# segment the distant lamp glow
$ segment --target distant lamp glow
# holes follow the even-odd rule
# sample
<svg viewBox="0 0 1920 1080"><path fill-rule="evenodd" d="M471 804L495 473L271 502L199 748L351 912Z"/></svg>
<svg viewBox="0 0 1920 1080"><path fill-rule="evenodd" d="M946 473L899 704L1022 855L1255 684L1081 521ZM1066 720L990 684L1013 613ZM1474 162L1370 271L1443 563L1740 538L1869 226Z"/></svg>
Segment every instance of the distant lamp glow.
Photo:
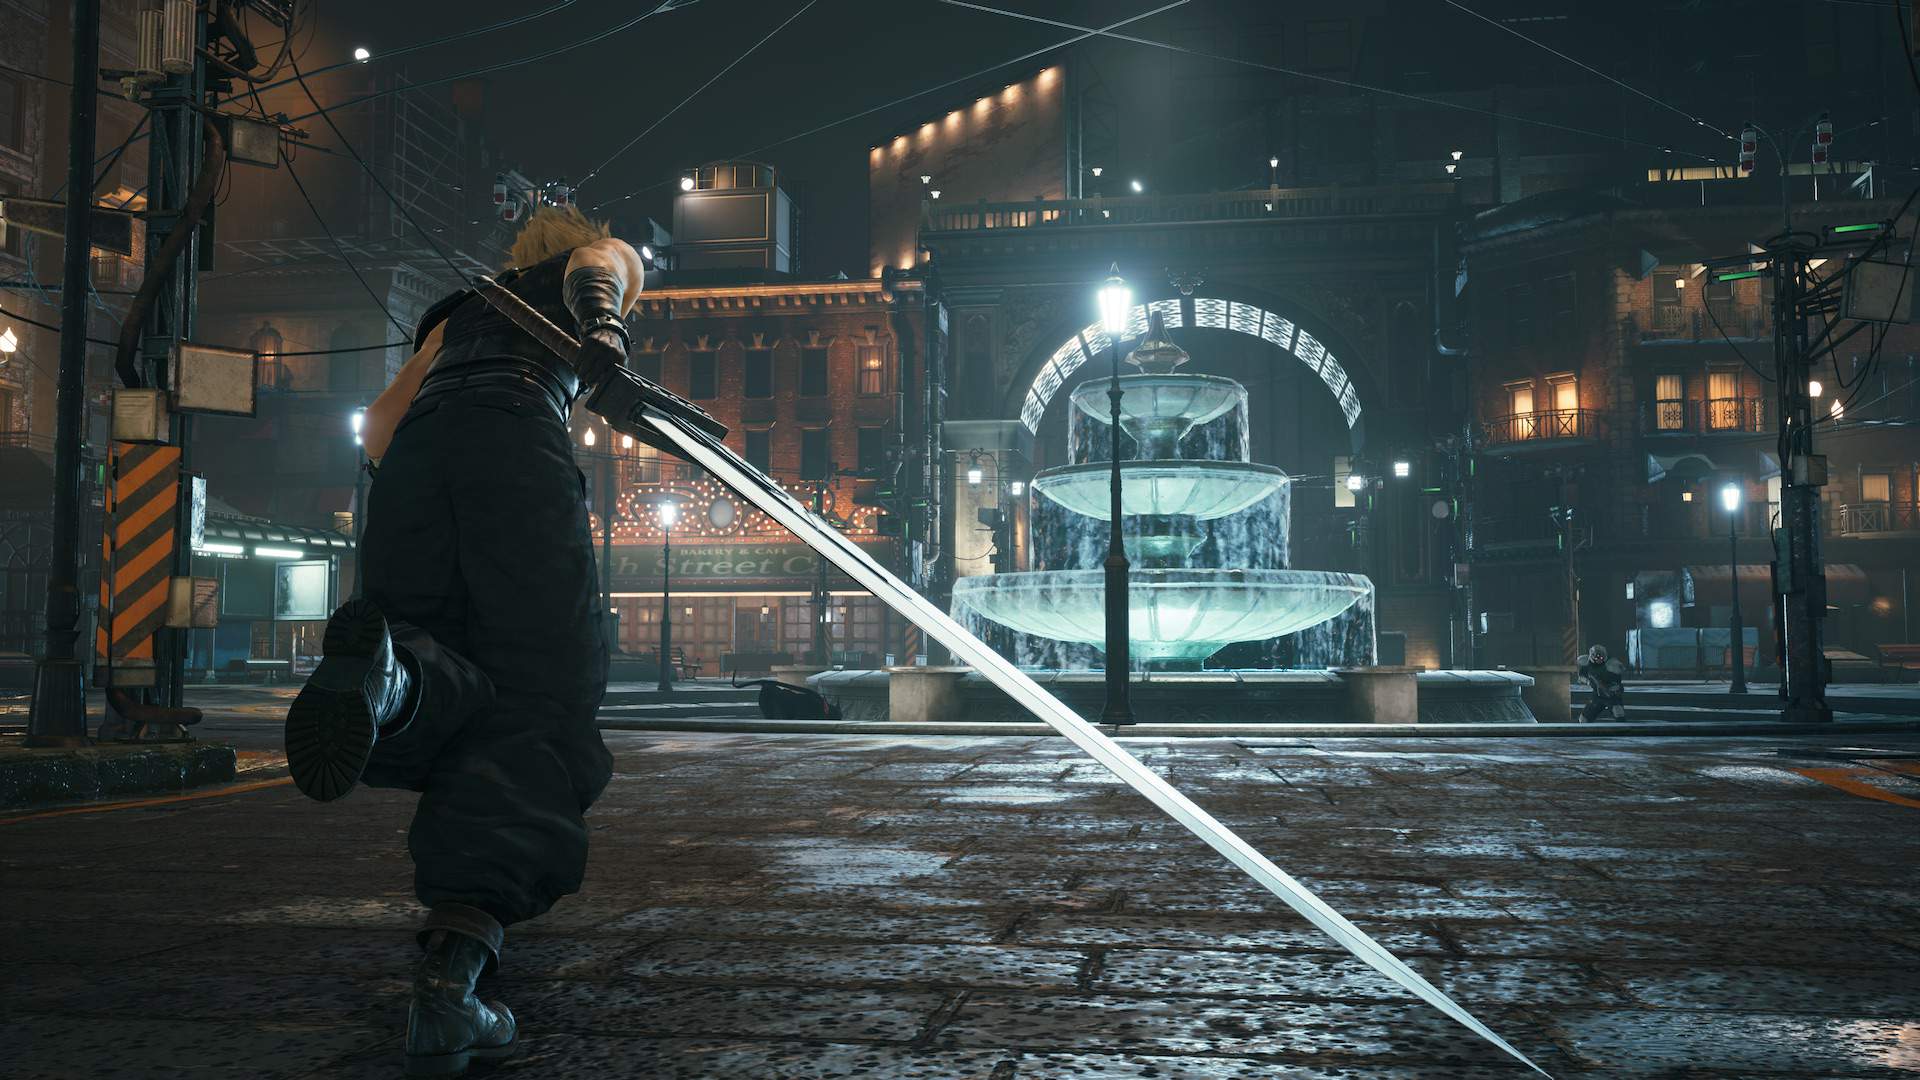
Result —
<svg viewBox="0 0 1920 1080"><path fill-rule="evenodd" d="M1843 405L1837 398L1831 403L1830 414L1836 420L1842 418L1845 410Z"/></svg>
<svg viewBox="0 0 1920 1080"><path fill-rule="evenodd" d="M1458 167L1457 163L1447 163L1444 167L1447 174L1452 175L1456 175Z"/></svg>
<svg viewBox="0 0 1920 1080"><path fill-rule="evenodd" d="M10 326L0 331L0 353L10 354L16 351L18 347L18 339L14 331Z"/></svg>
<svg viewBox="0 0 1920 1080"><path fill-rule="evenodd" d="M366 409L358 408L350 416L350 429L352 433L355 445L361 445Z"/></svg>
<svg viewBox="0 0 1920 1080"><path fill-rule="evenodd" d="M1010 482L1009 487L1009 494L1016 497L1024 494L1025 486L1024 481L1015 480Z"/></svg>
<svg viewBox="0 0 1920 1080"><path fill-rule="evenodd" d="M634 442L632 436L623 434L621 442L622 448L628 450L632 449Z"/></svg>
<svg viewBox="0 0 1920 1080"><path fill-rule="evenodd" d="M1807 391L1810 398L1817 399L1822 396L1824 389L1823 385L1820 380L1814 379L1808 382L1807 387Z"/></svg>
<svg viewBox="0 0 1920 1080"><path fill-rule="evenodd" d="M643 244L638 251L644 261L650 263L654 261L655 257L655 251L650 245Z"/></svg>
<svg viewBox="0 0 1920 1080"><path fill-rule="evenodd" d="M1269 168L1277 168L1279 161L1278 156L1271 156L1268 160Z"/></svg>
<svg viewBox="0 0 1920 1080"><path fill-rule="evenodd" d="M1366 477L1358 473L1352 473L1347 476L1345 483L1347 488L1351 492L1357 493L1363 491L1367 484Z"/></svg>
<svg viewBox="0 0 1920 1080"><path fill-rule="evenodd" d="M936 200L941 197L941 189L932 189L930 192L930 197Z"/></svg>
<svg viewBox="0 0 1920 1080"><path fill-rule="evenodd" d="M1136 193L1140 193L1144 191L1144 184L1140 179L1135 179L1129 182L1131 189Z"/></svg>
<svg viewBox="0 0 1920 1080"><path fill-rule="evenodd" d="M683 191L690 191L694 189L695 185L694 177L690 176L683 176L680 180L680 189Z"/></svg>
<svg viewBox="0 0 1920 1080"><path fill-rule="evenodd" d="M590 447L594 446L596 442L596 435L592 428L588 427L585 431L583 437L583 442L585 446Z"/></svg>
<svg viewBox="0 0 1920 1080"><path fill-rule="evenodd" d="M1682 491L1681 498L1683 503L1691 503L1693 500L1693 491Z"/></svg>
<svg viewBox="0 0 1920 1080"><path fill-rule="evenodd" d="M264 546L257 546L252 550L255 556L263 558L292 559L305 559L308 553L300 549Z"/></svg>
<svg viewBox="0 0 1920 1080"><path fill-rule="evenodd" d="M358 62L364 63L369 61L371 57L370 50L363 46L354 48L352 55L353 59Z"/></svg>
<svg viewBox="0 0 1920 1080"><path fill-rule="evenodd" d="M1454 150L1450 152L1450 159L1456 162L1461 160L1463 156L1463 152L1459 150Z"/></svg>
<svg viewBox="0 0 1920 1080"><path fill-rule="evenodd" d="M983 471L979 466L974 466L967 469L966 474L967 483L971 486L978 486L983 481Z"/></svg>
<svg viewBox="0 0 1920 1080"><path fill-rule="evenodd" d="M1738 510L1743 499L1743 493L1739 485L1734 483L1726 483L1720 491L1722 505L1727 512L1732 513Z"/></svg>
<svg viewBox="0 0 1920 1080"><path fill-rule="evenodd" d="M932 178L930 174L920 174L920 180L924 186L925 185L930 184Z"/></svg>
<svg viewBox="0 0 1920 1080"><path fill-rule="evenodd" d="M1120 275L1116 263L1111 266L1109 276L1098 291L1098 298L1102 327L1110 336L1117 338L1125 332L1133 304L1131 289Z"/></svg>
<svg viewBox="0 0 1920 1080"><path fill-rule="evenodd" d="M1410 462L1406 460L1394 460L1392 467L1395 478L1406 478L1410 476L1411 468Z"/></svg>
<svg viewBox="0 0 1920 1080"><path fill-rule="evenodd" d="M670 500L662 500L658 505L657 515L659 520L664 527L670 528L676 523L679 510L677 502Z"/></svg>
<svg viewBox="0 0 1920 1080"><path fill-rule="evenodd" d="M1649 621L1654 629L1666 629L1672 627L1674 618L1674 609L1671 603L1663 601L1656 601L1649 604L1648 611Z"/></svg>
<svg viewBox="0 0 1920 1080"><path fill-rule="evenodd" d="M1104 170L1102 166L1093 166L1090 171L1093 176L1098 177L1102 175Z"/></svg>

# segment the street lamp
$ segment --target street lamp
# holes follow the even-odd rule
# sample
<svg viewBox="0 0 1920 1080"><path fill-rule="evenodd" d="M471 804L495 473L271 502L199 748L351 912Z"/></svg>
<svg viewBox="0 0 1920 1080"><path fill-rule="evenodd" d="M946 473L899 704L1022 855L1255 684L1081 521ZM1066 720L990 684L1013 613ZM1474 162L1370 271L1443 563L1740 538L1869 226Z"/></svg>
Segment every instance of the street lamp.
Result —
<svg viewBox="0 0 1920 1080"><path fill-rule="evenodd" d="M1743 502L1743 491L1738 483L1729 482L1721 488L1721 501L1729 516L1731 612L1730 619L1730 651L1731 677L1730 694L1745 694L1747 690L1744 663L1744 630L1740 604L1738 572L1737 534L1738 512Z"/></svg>
<svg viewBox="0 0 1920 1080"><path fill-rule="evenodd" d="M678 511L677 503L670 499L662 499L656 513L663 528L663 561L662 610L658 664L657 691L666 692L673 690L671 674L671 530L677 519Z"/></svg>
<svg viewBox="0 0 1920 1080"><path fill-rule="evenodd" d="M350 416L350 428L356 449L356 463L351 510L351 536L353 556L353 583L352 598L363 597L363 588L361 554L361 539L364 533L363 518L364 514L366 465L367 461L363 440L366 407L359 407Z"/></svg>
<svg viewBox="0 0 1920 1080"><path fill-rule="evenodd" d="M1105 561L1105 633L1106 703L1102 718L1105 723L1120 725L1133 723L1129 700L1129 564L1124 547L1123 524L1123 487L1120 448L1123 392L1119 381L1121 341L1132 312L1132 292L1114 264L1097 294L1102 326L1110 340L1111 370L1109 391L1111 431L1110 454L1110 517L1109 548Z"/></svg>

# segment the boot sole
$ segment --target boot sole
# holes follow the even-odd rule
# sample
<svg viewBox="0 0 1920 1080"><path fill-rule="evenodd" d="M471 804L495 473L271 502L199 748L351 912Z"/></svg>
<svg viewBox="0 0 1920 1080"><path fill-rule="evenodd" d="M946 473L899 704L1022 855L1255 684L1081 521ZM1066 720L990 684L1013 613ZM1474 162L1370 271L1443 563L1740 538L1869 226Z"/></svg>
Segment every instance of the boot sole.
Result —
<svg viewBox="0 0 1920 1080"><path fill-rule="evenodd" d="M284 731L290 773L301 792L318 801L332 801L349 793L364 773L376 739L376 725L364 686L386 625L378 608L366 600L351 600L331 616L323 640L324 657L289 709Z"/></svg>
<svg viewBox="0 0 1920 1080"><path fill-rule="evenodd" d="M517 1047L517 1040L500 1047L490 1048L472 1048L454 1053L438 1055L409 1055L406 1059L405 1075L409 1077L437 1077L460 1076L466 1072L472 1059L491 1060L502 1059L513 1055Z"/></svg>

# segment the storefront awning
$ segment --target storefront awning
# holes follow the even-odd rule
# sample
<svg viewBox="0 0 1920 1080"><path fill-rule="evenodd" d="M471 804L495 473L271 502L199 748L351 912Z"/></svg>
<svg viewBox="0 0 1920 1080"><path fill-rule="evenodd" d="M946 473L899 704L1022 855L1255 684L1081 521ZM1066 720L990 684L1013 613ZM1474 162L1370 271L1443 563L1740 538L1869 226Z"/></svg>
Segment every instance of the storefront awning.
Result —
<svg viewBox="0 0 1920 1080"><path fill-rule="evenodd" d="M1652 484L1670 478L1686 481L1695 481L1722 470L1711 459L1699 454L1661 455L1647 454L1647 483Z"/></svg>
<svg viewBox="0 0 1920 1080"><path fill-rule="evenodd" d="M205 534L206 541L246 546L263 545L303 549L316 557L342 554L352 549L351 538L341 533L279 524L261 519L231 516L209 513Z"/></svg>

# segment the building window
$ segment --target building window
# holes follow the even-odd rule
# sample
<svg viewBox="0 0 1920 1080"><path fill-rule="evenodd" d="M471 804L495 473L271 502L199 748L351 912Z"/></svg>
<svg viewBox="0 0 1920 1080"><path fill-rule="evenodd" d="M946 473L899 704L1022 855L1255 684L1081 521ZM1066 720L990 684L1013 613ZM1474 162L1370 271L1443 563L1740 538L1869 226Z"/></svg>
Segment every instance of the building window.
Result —
<svg viewBox="0 0 1920 1080"><path fill-rule="evenodd" d="M25 148L26 132L26 96L23 82L12 76L0 73L0 145L17 150Z"/></svg>
<svg viewBox="0 0 1920 1080"><path fill-rule="evenodd" d="M821 347L802 349L800 371L800 395L804 397L822 397L827 395L829 386L828 370L828 349Z"/></svg>
<svg viewBox="0 0 1920 1080"><path fill-rule="evenodd" d="M657 384L661 382L661 353L657 351L639 352L631 354L629 361L630 370L641 377Z"/></svg>
<svg viewBox="0 0 1920 1080"><path fill-rule="evenodd" d="M1534 389L1531 382L1508 385L1507 390L1510 421L1512 426L1511 437L1515 440L1526 440L1536 436L1536 418L1534 414Z"/></svg>
<svg viewBox="0 0 1920 1080"><path fill-rule="evenodd" d="M1543 283L1544 303L1544 328L1550 340L1557 344L1569 342L1576 333L1575 316L1575 279L1573 274L1565 274L1548 279Z"/></svg>
<svg viewBox="0 0 1920 1080"><path fill-rule="evenodd" d="M1863 473L1861 477L1861 501L1866 502L1889 502L1891 493L1891 474L1883 472Z"/></svg>
<svg viewBox="0 0 1920 1080"><path fill-rule="evenodd" d="M880 475L884 468L886 459L884 437L885 429L881 427L862 427L857 429L857 469L862 476L871 477Z"/></svg>
<svg viewBox="0 0 1920 1080"><path fill-rule="evenodd" d="M1652 278L1652 328L1659 331L1676 331L1682 328L1687 279L1677 272L1669 271L1657 271Z"/></svg>
<svg viewBox="0 0 1920 1080"><path fill-rule="evenodd" d="M1708 377L1707 422L1710 429L1719 431L1738 430L1742 428L1742 403L1739 397L1739 381L1737 371L1728 369L1710 371Z"/></svg>
<svg viewBox="0 0 1920 1080"><path fill-rule="evenodd" d="M857 351L858 393L863 396L877 396L882 394L884 389L884 347L879 345L861 345Z"/></svg>
<svg viewBox="0 0 1920 1080"><path fill-rule="evenodd" d="M258 383L261 387L285 388L289 382L289 373L280 355L284 347L284 336L270 323L264 323L248 338L248 347L257 355Z"/></svg>
<svg viewBox="0 0 1920 1080"><path fill-rule="evenodd" d="M717 364L715 352L707 351L697 351L689 354L689 396L695 400L710 400L718 397L717 384Z"/></svg>
<svg viewBox="0 0 1920 1080"><path fill-rule="evenodd" d="M0 217L0 254L19 258L24 256L25 229L9 228L4 217ZM14 194L16 189L10 184L0 180L0 198Z"/></svg>
<svg viewBox="0 0 1920 1080"><path fill-rule="evenodd" d="M745 458L747 462L764 473L771 472L770 457L771 433L769 429L748 429L745 433Z"/></svg>
<svg viewBox="0 0 1920 1080"><path fill-rule="evenodd" d="M1656 376L1654 399L1654 427L1660 431L1676 431L1685 429L1684 383L1681 375L1670 373Z"/></svg>
<svg viewBox="0 0 1920 1080"><path fill-rule="evenodd" d="M1714 280L1716 275L1706 274L1702 287L1703 301L1707 310L1723 331L1731 336L1740 332L1735 326L1735 314L1734 283Z"/></svg>
<svg viewBox="0 0 1920 1080"><path fill-rule="evenodd" d="M773 355L770 349L753 349L746 353L744 368L744 397L749 398L768 398L774 395Z"/></svg>
<svg viewBox="0 0 1920 1080"><path fill-rule="evenodd" d="M1510 287L1506 290L1505 301L1507 328L1507 341L1510 346L1525 346L1533 344L1533 306L1532 289L1530 285L1523 284Z"/></svg>
<svg viewBox="0 0 1920 1080"><path fill-rule="evenodd" d="M801 449L801 479L806 480L822 480L829 478L830 470L829 430L822 428L811 428L802 430Z"/></svg>

